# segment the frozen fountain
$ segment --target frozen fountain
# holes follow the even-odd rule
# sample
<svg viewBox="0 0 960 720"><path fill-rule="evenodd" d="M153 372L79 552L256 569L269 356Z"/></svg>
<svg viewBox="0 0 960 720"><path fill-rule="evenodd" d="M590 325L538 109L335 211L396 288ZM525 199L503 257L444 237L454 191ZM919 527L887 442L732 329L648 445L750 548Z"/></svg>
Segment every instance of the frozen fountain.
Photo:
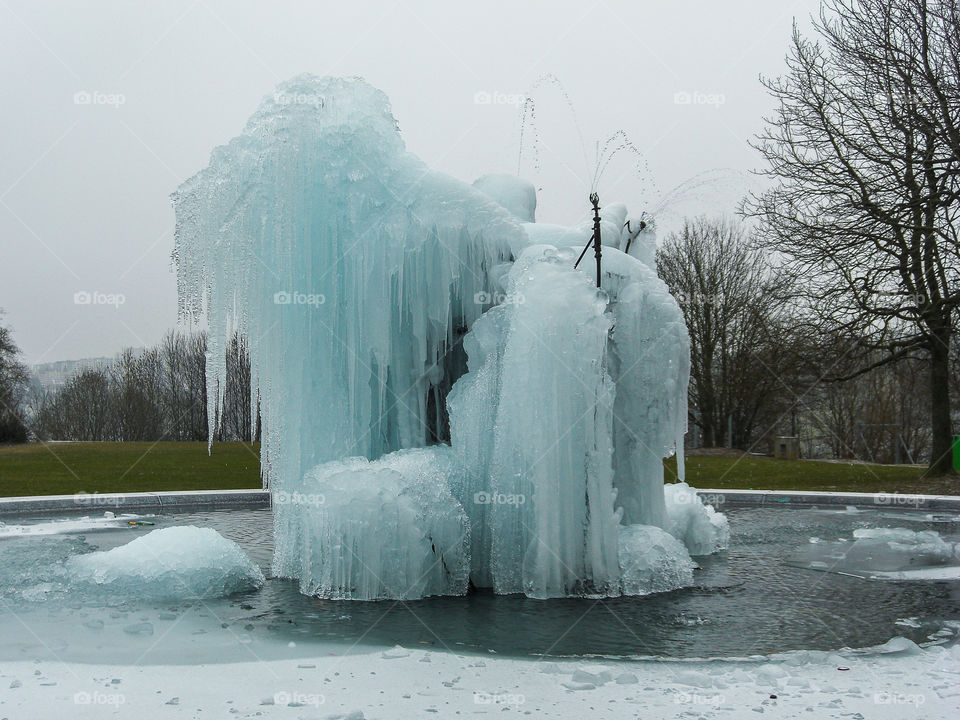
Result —
<svg viewBox="0 0 960 720"><path fill-rule="evenodd" d="M662 458L676 452L681 475L690 343L679 308L652 267L656 239L617 203L602 208L603 288L574 264L590 230L535 223L536 192L517 177L489 175L470 185L433 171L405 149L385 95L361 80L301 76L279 86L262 104L239 137L213 152L209 166L182 185L173 196L177 219L175 254L181 314L194 319L205 312L211 330L207 381L211 431L218 418L225 378L224 349L235 329L250 339L253 395L261 400L263 475L275 502L274 574L299 580L302 592L329 598L372 599L464 594L472 586L537 597L641 595L691 584L692 554L709 554L726 543L727 523L683 484L664 491Z"/></svg>

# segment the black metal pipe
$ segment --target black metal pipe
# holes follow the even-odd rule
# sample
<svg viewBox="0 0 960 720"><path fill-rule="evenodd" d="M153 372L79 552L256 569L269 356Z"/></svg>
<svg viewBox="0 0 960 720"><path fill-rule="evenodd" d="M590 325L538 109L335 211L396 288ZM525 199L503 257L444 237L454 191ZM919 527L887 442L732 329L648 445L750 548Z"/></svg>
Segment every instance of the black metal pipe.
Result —
<svg viewBox="0 0 960 720"><path fill-rule="evenodd" d="M601 279L602 275L601 264L601 219L599 213L599 198L596 192L590 194L590 200L593 205L594 213L594 235L593 239L596 262L596 277L597 287L601 288Z"/></svg>

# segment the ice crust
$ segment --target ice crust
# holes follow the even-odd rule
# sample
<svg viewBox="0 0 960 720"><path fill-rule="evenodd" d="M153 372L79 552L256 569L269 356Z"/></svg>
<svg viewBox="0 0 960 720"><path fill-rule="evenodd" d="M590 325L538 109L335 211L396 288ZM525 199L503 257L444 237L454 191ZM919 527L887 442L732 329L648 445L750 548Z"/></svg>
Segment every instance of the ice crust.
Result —
<svg viewBox="0 0 960 720"><path fill-rule="evenodd" d="M664 495L662 458L677 451L681 479L690 342L679 308L652 266L653 226L637 236L638 223L621 203L602 207L603 290L596 290L592 254L576 271L572 267L592 228L535 224L536 192L528 182L510 176L486 175L471 186L431 170L405 150L385 95L360 80L301 76L279 86L252 117L242 135L212 153L210 166L186 182L174 195L177 223L175 256L182 314L194 319L206 311L211 331L208 377L211 431L215 430L225 377L223 350L235 328L250 338L253 398L262 400L264 480L273 492L276 531L275 574L298 579L305 594L362 600L465 593L469 584L533 596L612 595L677 584L636 575L639 567L686 579L676 553L650 527L667 529L700 554L722 547L725 524L700 505L673 516ZM423 447L443 440L448 427L451 446Z"/></svg>
<svg viewBox="0 0 960 720"><path fill-rule="evenodd" d="M117 548L73 556L66 561L65 568L69 583L80 592L93 588L127 597L158 599L182 599L219 597L260 588L264 582L264 575L237 544L223 537L213 529L190 526L176 526L153 531Z"/></svg>
<svg viewBox="0 0 960 720"><path fill-rule="evenodd" d="M825 542L818 539L795 553L788 561L791 565L819 571L836 572L878 580L936 580L960 578L960 544L946 540L936 531L915 531L904 528L859 528L853 531L853 542L843 539Z"/></svg>

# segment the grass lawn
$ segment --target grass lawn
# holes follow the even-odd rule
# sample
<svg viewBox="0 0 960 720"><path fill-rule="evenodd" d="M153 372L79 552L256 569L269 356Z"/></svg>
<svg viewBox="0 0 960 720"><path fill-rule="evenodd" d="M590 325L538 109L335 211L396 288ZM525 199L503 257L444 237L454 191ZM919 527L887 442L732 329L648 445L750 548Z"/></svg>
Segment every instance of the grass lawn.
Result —
<svg viewBox="0 0 960 720"><path fill-rule="evenodd" d="M124 443L54 443L0 447L0 497L31 495L179 490L259 488L259 444L217 443L209 457L205 443L167 442L128 442ZM787 461L752 455L695 455L687 458L687 479L693 487L728 489L823 490L837 491L960 494L960 478L924 479L921 468L910 466L891 466L812 461ZM676 479L676 462L672 459L665 462L667 480Z"/></svg>
<svg viewBox="0 0 960 720"><path fill-rule="evenodd" d="M888 492L934 494L960 494L960 477L946 478L923 478L924 468L906 465L879 465L860 463L807 460L778 460L770 457L750 455L694 455L686 458L686 480L697 488L775 490L803 490L857 492ZM667 481L676 480L676 459L665 460Z"/></svg>
<svg viewBox="0 0 960 720"><path fill-rule="evenodd" d="M218 489L248 489L260 487L259 445L236 442L214 444L213 454L208 456L206 443L200 442L59 442L44 444L35 443L0 447L0 497L57 494L125 492Z"/></svg>

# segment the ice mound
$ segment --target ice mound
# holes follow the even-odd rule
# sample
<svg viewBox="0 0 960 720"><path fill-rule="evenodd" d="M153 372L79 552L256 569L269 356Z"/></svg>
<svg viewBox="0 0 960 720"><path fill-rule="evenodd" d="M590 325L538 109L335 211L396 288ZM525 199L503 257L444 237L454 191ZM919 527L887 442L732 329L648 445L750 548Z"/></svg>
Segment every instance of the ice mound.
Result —
<svg viewBox="0 0 960 720"><path fill-rule="evenodd" d="M696 566L683 544L671 534L656 526L630 525L619 529L619 557L623 595L644 595L668 591L693 585L693 571Z"/></svg>
<svg viewBox="0 0 960 720"><path fill-rule="evenodd" d="M131 597L158 599L186 599L218 597L260 588L264 582L264 575L236 543L228 540L212 529L189 526L177 526L152 531L120 547L71 557L64 565L72 586L92 587Z"/></svg>
<svg viewBox="0 0 960 720"><path fill-rule="evenodd" d="M936 580L960 578L960 545L945 540L935 531L914 531L904 528L861 528L853 531L853 542L841 541L812 542L787 559L789 565L815 570L842 573L876 580Z"/></svg>
<svg viewBox="0 0 960 720"><path fill-rule="evenodd" d="M695 490L685 483L667 483L664 487L667 520L665 527L672 535L683 542L692 556L708 555L726 548L729 544L730 538L729 524L725 515L716 511L712 505L705 504L698 496Z"/></svg>
<svg viewBox="0 0 960 720"><path fill-rule="evenodd" d="M449 446L397 451L372 462L358 457L319 465L306 473L299 494L274 493L277 542L285 544L275 554L274 573L280 576L299 578L303 593L337 599L416 599L432 595L463 595L467 590L470 562L470 525L466 513L450 492L449 483L461 472Z"/></svg>

